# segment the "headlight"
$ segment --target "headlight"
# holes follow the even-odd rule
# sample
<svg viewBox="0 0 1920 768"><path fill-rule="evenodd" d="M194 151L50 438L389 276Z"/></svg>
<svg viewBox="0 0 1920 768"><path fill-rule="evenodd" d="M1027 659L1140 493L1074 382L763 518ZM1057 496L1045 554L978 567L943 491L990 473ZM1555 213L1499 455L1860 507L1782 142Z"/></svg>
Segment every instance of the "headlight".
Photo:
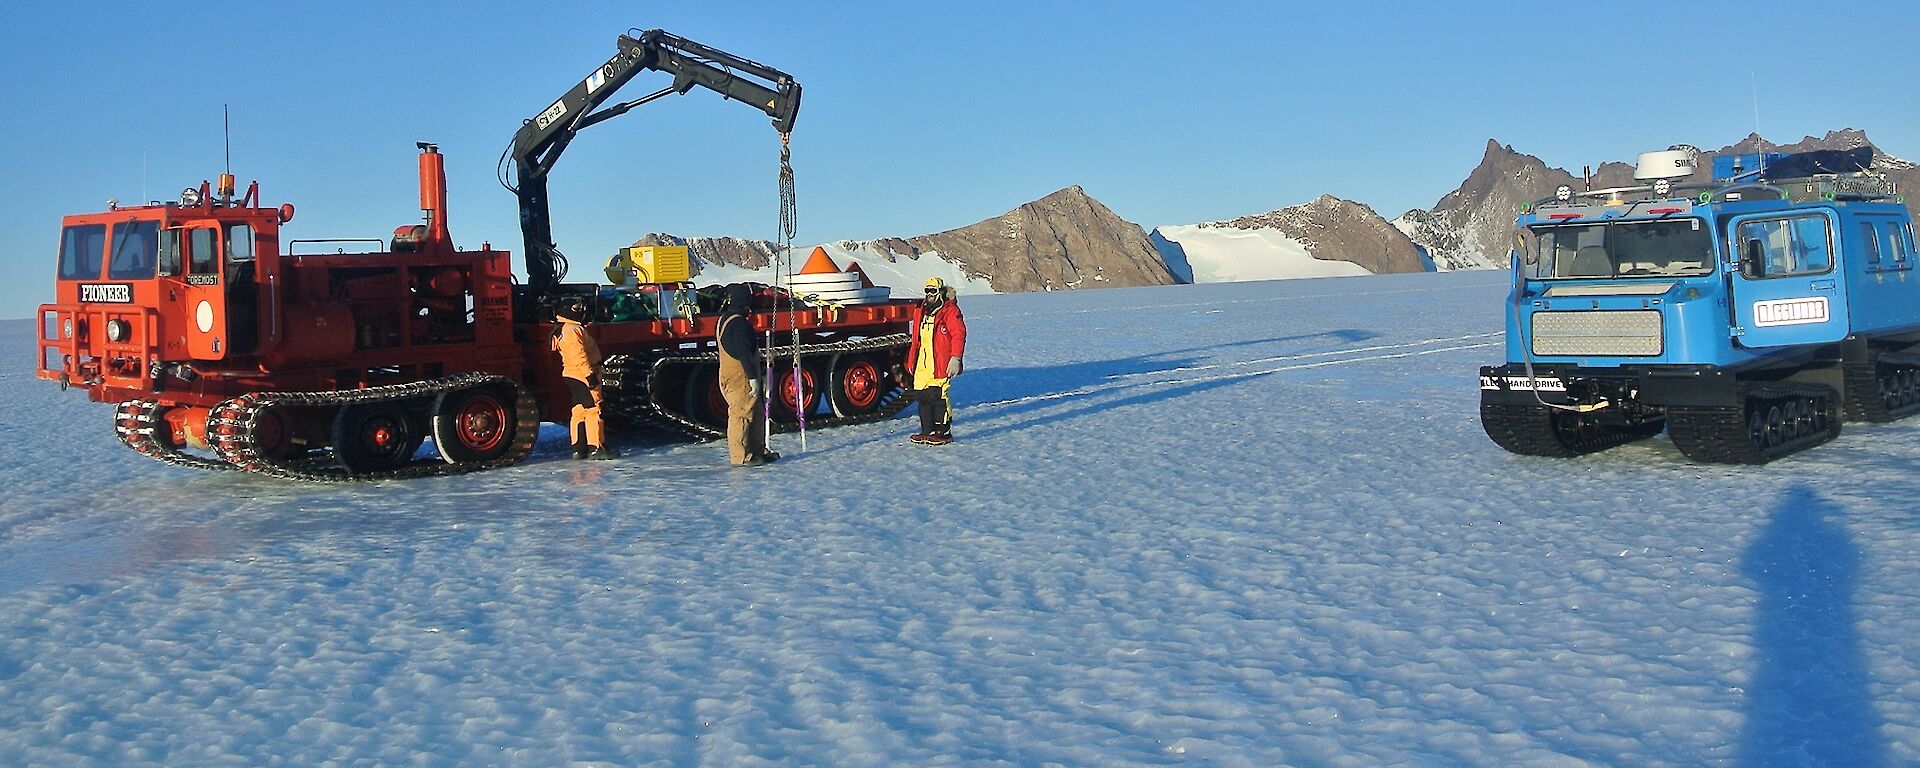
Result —
<svg viewBox="0 0 1920 768"><path fill-rule="evenodd" d="M1571 187L1567 185L1559 185L1555 191L1555 199L1563 202L1571 200L1572 191Z"/></svg>
<svg viewBox="0 0 1920 768"><path fill-rule="evenodd" d="M115 343L122 343L130 339L130 324L120 319L111 319L106 324L106 336L109 341Z"/></svg>
<svg viewBox="0 0 1920 768"><path fill-rule="evenodd" d="M1665 198L1669 196L1672 190L1672 184L1670 180L1662 178L1653 182L1652 186L1652 190L1657 197Z"/></svg>

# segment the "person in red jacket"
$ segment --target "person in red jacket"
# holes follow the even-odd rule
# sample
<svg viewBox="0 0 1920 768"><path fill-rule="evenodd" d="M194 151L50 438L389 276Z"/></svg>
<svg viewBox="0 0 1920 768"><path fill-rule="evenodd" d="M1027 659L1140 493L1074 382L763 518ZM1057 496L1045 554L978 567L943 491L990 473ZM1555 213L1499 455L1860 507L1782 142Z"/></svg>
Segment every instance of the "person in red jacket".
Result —
<svg viewBox="0 0 1920 768"><path fill-rule="evenodd" d="M964 319L951 288L938 277L927 279L923 303L916 308L910 318L910 338L902 373L903 385L912 390L911 397L918 402L921 431L911 436L912 443L927 445L944 445L953 442L951 430L951 405L949 390L951 379L962 374L966 332Z"/></svg>

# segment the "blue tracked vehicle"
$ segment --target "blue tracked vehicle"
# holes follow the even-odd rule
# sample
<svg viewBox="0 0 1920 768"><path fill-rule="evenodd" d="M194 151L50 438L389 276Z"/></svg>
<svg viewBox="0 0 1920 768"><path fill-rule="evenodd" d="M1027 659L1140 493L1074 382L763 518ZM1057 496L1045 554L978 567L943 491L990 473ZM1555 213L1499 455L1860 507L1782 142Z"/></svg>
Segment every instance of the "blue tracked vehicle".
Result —
<svg viewBox="0 0 1920 768"><path fill-rule="evenodd" d="M1711 182L1681 183L1694 172L1694 151L1681 147L1639 156L1634 186L1577 192L1565 186L1519 215L1511 291L1506 302L1506 364L1481 368L1481 419L1492 441L1514 453L1562 457L1592 452L1667 432L1682 453L1699 462L1762 463L1836 438L1843 420L1885 422L1920 411L1920 285L1910 216L1891 181L1871 170L1872 149L1718 157Z"/></svg>

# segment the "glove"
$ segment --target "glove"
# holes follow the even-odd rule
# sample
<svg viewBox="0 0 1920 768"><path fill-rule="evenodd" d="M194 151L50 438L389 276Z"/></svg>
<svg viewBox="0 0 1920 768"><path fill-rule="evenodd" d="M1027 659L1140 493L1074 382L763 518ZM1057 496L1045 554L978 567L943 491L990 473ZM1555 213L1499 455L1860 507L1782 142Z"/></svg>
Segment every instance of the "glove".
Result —
<svg viewBox="0 0 1920 768"><path fill-rule="evenodd" d="M955 356L950 359L948 368L949 370L949 377L957 377L961 375L963 371L962 357Z"/></svg>
<svg viewBox="0 0 1920 768"><path fill-rule="evenodd" d="M892 377L897 381L905 381L907 377L905 370L901 365L895 364L891 369Z"/></svg>
<svg viewBox="0 0 1920 768"><path fill-rule="evenodd" d="M761 381L757 378L749 380L749 387L752 398L757 402L761 397Z"/></svg>

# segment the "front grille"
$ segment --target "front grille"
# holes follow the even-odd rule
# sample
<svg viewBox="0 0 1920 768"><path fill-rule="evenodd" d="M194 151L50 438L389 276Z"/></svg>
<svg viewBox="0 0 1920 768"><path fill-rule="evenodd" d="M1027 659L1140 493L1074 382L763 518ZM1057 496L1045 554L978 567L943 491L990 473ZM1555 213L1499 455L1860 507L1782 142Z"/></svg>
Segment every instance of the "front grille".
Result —
<svg viewBox="0 0 1920 768"><path fill-rule="evenodd" d="M1532 314L1533 354L1544 356L1656 356L1662 354L1662 314L1656 310L1627 310L1623 311L1543 311Z"/></svg>

